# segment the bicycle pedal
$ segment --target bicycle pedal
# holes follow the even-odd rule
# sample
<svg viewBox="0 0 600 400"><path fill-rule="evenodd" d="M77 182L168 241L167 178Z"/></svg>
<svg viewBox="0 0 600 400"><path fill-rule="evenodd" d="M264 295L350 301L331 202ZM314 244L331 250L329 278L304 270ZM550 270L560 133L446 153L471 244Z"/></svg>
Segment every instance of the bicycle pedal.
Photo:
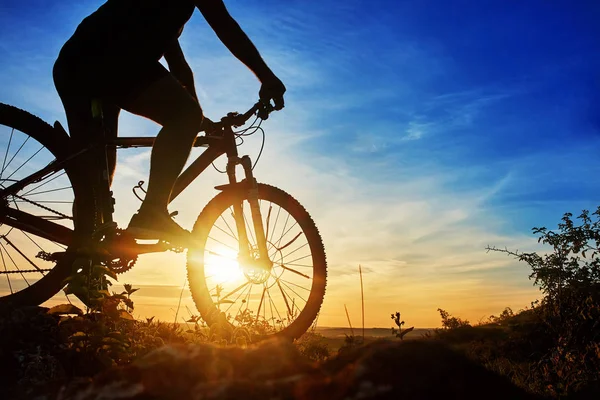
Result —
<svg viewBox="0 0 600 400"><path fill-rule="evenodd" d="M56 252L51 253L43 251L39 251L36 257L45 261L56 262L60 261L66 254L66 251Z"/></svg>

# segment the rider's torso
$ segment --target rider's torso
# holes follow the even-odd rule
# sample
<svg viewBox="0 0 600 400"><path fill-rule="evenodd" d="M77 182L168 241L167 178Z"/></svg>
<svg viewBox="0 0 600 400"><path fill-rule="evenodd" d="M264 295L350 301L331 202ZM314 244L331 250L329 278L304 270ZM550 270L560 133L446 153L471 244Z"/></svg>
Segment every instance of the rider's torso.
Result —
<svg viewBox="0 0 600 400"><path fill-rule="evenodd" d="M74 56L85 58L107 57L128 58L134 57L138 60L157 60L161 58L169 44L178 38L186 22L190 19L195 7L192 0L108 0L99 9L83 20L63 50Z"/></svg>

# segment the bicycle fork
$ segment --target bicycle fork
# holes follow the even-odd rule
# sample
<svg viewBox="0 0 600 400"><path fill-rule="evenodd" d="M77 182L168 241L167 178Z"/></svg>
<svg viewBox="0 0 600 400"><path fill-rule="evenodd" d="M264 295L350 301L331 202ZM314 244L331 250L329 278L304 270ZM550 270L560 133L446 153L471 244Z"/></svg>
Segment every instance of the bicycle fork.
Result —
<svg viewBox="0 0 600 400"><path fill-rule="evenodd" d="M264 269L270 271L272 264L268 254L267 239L263 225L258 196L258 185L256 180L253 175L251 161L247 155L240 158L234 157L229 158L227 166L227 171L230 187L242 186L248 190L248 194L247 199L250 207L252 223L254 230L256 242L256 249L251 245L246 228L247 225L244 216L243 203L244 199L234 202L233 206L234 210L234 215L239 241L239 255L240 261L244 264L259 262L257 263ZM238 164L244 168L245 178L242 182L237 182L235 171Z"/></svg>

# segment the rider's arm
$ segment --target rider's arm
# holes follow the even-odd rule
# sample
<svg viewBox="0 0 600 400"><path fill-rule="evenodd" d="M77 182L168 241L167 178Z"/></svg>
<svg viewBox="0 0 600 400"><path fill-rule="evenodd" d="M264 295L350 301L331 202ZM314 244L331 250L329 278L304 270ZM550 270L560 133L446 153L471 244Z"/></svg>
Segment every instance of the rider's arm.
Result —
<svg viewBox="0 0 600 400"><path fill-rule="evenodd" d="M198 100L195 88L193 73L185 58L179 43L176 39L169 47L164 54L165 59L173 76L177 79L196 100Z"/></svg>
<svg viewBox="0 0 600 400"><path fill-rule="evenodd" d="M209 24L223 43L231 52L236 57L250 69L257 77L263 83L273 78L274 74L269 68L261 57L257 49L238 24L229 13L222 0L194 0L195 4Z"/></svg>

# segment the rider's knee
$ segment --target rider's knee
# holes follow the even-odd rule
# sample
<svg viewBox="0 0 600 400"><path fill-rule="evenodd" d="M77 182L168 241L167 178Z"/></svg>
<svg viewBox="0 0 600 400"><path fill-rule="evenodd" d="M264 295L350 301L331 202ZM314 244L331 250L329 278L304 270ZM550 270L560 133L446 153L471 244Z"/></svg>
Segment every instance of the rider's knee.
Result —
<svg viewBox="0 0 600 400"><path fill-rule="evenodd" d="M202 110L197 103L184 106L178 109L178 111L172 115L168 122L169 127L176 129L183 134L188 133L194 135L201 131L202 122L204 118Z"/></svg>

